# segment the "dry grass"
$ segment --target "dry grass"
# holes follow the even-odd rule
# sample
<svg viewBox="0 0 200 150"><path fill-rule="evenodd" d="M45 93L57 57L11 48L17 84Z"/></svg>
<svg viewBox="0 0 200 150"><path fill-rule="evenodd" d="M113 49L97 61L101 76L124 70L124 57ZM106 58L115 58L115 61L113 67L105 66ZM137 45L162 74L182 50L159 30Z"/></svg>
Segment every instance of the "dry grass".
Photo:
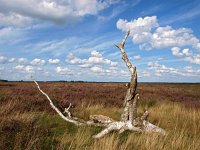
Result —
<svg viewBox="0 0 200 150"><path fill-rule="evenodd" d="M1 83L0 96L0 149L24 149L36 149L34 150L43 149L47 150L52 149L56 149L60 150L65 149L114 150L119 149L126 150L139 149L144 150L149 149L158 150L162 149L167 150L198 150L200 146L200 112L199 105L193 107L192 100L196 103L200 103L199 93L195 91L200 88L200 85L191 85L169 84L163 85L159 88L158 84L144 84L138 86L144 100L140 100L140 105L138 111L142 112L145 107L149 107L150 115L149 120L167 130L167 135L163 136L156 134L142 134L127 132L120 135L116 132L114 132L107 136L99 140L92 139L92 135L97 133L102 129L95 127L78 127L64 121L56 114L52 111L47 101L35 88L31 83L9 83L10 86L5 86L5 83ZM78 98L80 101L75 100L72 110L75 115L88 120L89 114L101 114L109 116L116 120L120 118L122 109L118 108L122 105L123 97L125 94L125 88L123 88L122 84L108 84L104 83L100 84L94 83L87 83L86 85L79 83L68 84L62 83L55 83L56 87L50 86L54 83L43 83L42 85L44 89L50 88L48 91L55 100L60 109L69 103L64 101L66 95L61 92L64 87L68 88L63 90L72 92L70 100ZM185 96L183 99L178 100L174 100L175 98ZM110 97L115 98L110 102ZM77 88L79 92L75 91L75 86ZM58 98L62 99L58 104ZM86 91L84 94L84 88Z"/></svg>
<svg viewBox="0 0 200 150"><path fill-rule="evenodd" d="M91 136L95 133L89 128L78 128L72 139L69 134L65 133L62 138L60 148L65 147L66 141L70 145L69 149L93 149L102 150L131 149L129 150L136 149L158 149L158 150L162 149L167 150L171 149L178 150L176 149L185 150L198 150L200 146L200 111L198 110L186 109L182 106L178 104L167 103L163 103L155 106L151 108L151 116L149 119L153 122L159 125L167 130L167 135L163 136L156 134L139 134L130 132L119 135L115 132L104 138L97 140L91 139ZM97 112L102 107L95 106ZM112 111L109 116L113 117ZM105 110L109 111L109 108L105 108Z"/></svg>

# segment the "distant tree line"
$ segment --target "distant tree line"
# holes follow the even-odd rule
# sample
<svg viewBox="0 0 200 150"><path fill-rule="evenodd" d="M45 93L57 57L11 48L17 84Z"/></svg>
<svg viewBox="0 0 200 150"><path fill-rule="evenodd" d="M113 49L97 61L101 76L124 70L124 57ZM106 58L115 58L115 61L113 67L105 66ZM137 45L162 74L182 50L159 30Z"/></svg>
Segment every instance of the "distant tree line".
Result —
<svg viewBox="0 0 200 150"><path fill-rule="evenodd" d="M8 80L0 79L0 82L8 82Z"/></svg>

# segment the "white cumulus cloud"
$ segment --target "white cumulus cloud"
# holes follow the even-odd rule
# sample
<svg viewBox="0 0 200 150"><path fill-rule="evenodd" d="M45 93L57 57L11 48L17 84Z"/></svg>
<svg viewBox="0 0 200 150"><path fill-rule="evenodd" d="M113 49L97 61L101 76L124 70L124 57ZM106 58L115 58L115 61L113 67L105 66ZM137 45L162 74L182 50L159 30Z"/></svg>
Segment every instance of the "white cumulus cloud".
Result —
<svg viewBox="0 0 200 150"><path fill-rule="evenodd" d="M67 56L67 60L65 60L71 64L74 64L82 66L90 66L94 64L105 64L113 66L116 66L117 64L117 62L114 62L108 59L103 58L102 54L96 51L92 51L91 54L91 56L87 59L81 59L77 57L76 57L72 54L70 54Z"/></svg>
<svg viewBox="0 0 200 150"><path fill-rule="evenodd" d="M175 29L170 26L166 26L162 27L159 24L156 16L153 16L149 17L139 18L129 22L126 20L119 19L116 24L117 28L123 31L127 31L129 30L131 31L130 36L131 36L134 43L139 45L141 49L147 49L149 50L153 48L159 49L166 48L187 46L191 46L195 48L199 48L200 42L198 38L194 36L191 29L187 28L181 28Z"/></svg>
<svg viewBox="0 0 200 150"><path fill-rule="evenodd" d="M184 49L182 50L178 47L174 47L170 50L172 50L172 54L177 57L182 58L182 59L191 63L200 65L200 54L192 54L191 50L189 49Z"/></svg>
<svg viewBox="0 0 200 150"><path fill-rule="evenodd" d="M27 58L19 58L18 61L20 64L28 64L29 63Z"/></svg>
<svg viewBox="0 0 200 150"><path fill-rule="evenodd" d="M191 62L191 63L200 64L199 60L199 56L200 40L194 35L192 30L188 28L184 28L184 27L176 29L170 26L160 26L159 24L156 16L153 16L149 17L139 18L132 21L122 20L124 19L119 19L116 24L117 28L123 31L127 31L130 30L130 35L134 44L138 44L140 49L148 50L157 49L171 49L173 55L177 57L181 57L184 58L183 60Z"/></svg>
<svg viewBox="0 0 200 150"><path fill-rule="evenodd" d="M60 60L58 59L50 59L47 61L51 64L59 64L60 62Z"/></svg>
<svg viewBox="0 0 200 150"><path fill-rule="evenodd" d="M162 74L179 74L178 70L177 69L172 67L168 67L159 63L160 62L148 62L148 64L147 64L149 68L147 69L152 70L154 71L156 76L162 76Z"/></svg>
<svg viewBox="0 0 200 150"><path fill-rule="evenodd" d="M95 67L90 68L91 71L95 73L103 73L104 72L103 68L97 66L93 66Z"/></svg>
<svg viewBox="0 0 200 150"><path fill-rule="evenodd" d="M7 63L12 63L16 61L16 58L9 58L4 56L0 56L0 63L4 64Z"/></svg>
<svg viewBox="0 0 200 150"><path fill-rule="evenodd" d="M187 46L191 46L197 48L199 41L192 33L191 29L186 28L182 28L174 29L170 26L165 26L167 27L158 27L154 33L153 34L151 38L151 44L153 48L165 48L177 46L180 47Z"/></svg>
<svg viewBox="0 0 200 150"><path fill-rule="evenodd" d="M30 62L32 63L30 64L35 65L44 65L45 64L45 60L40 59L36 58Z"/></svg>
<svg viewBox="0 0 200 150"><path fill-rule="evenodd" d="M103 10L109 7L114 4L119 2L119 0L66 0L0 0L0 24L3 25L11 25L20 26L30 22L35 19L38 20L43 20L50 21L58 23L69 22L76 20L78 18L88 15L97 15L99 11Z"/></svg>
<svg viewBox="0 0 200 150"><path fill-rule="evenodd" d="M198 55L194 55L187 57L185 57L184 60L189 61L191 63L197 64L200 65L200 54L196 54Z"/></svg>
<svg viewBox="0 0 200 150"><path fill-rule="evenodd" d="M170 50L172 50L172 54L175 56L180 57L178 56L182 57L180 56L186 56L187 57L192 55L189 49L187 48L188 49L184 49L181 51L182 50L178 47L174 47Z"/></svg>
<svg viewBox="0 0 200 150"><path fill-rule="evenodd" d="M11 63L16 61L16 58L11 58L7 61Z"/></svg>
<svg viewBox="0 0 200 150"><path fill-rule="evenodd" d="M27 72L28 73L34 73L35 71L34 72L34 67L29 65L27 66L22 65L18 65L14 67L14 69Z"/></svg>
<svg viewBox="0 0 200 150"><path fill-rule="evenodd" d="M58 66L57 68L56 66L56 72L59 74L63 75L70 74L71 70L70 69L66 67L62 67Z"/></svg>
<svg viewBox="0 0 200 150"><path fill-rule="evenodd" d="M95 50L91 52L91 56L96 57L102 57L102 54L98 52Z"/></svg>
<svg viewBox="0 0 200 150"><path fill-rule="evenodd" d="M126 31L130 30L132 32L130 33L133 37L136 34L141 33L150 32L152 28L154 28L158 26L157 19L156 15L151 17L147 17L135 19L129 22L127 20L119 19L117 22L117 28L123 30L121 31Z"/></svg>

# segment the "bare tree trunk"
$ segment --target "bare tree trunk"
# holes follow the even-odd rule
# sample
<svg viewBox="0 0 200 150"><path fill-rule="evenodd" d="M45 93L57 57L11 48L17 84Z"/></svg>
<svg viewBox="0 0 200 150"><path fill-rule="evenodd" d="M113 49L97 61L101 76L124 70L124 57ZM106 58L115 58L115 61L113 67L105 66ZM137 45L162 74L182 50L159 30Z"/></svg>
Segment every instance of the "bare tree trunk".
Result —
<svg viewBox="0 0 200 150"><path fill-rule="evenodd" d="M136 67L132 65L128 58L124 48L124 46L128 37L130 33L130 31L128 31L125 36L122 42L118 45L115 46L119 48L122 54L122 58L126 64L131 74L131 80L129 84L127 84L127 91L126 95L124 99L124 108L121 117L121 121L115 121L112 119L106 116L100 115L92 115L90 116L90 120L86 121L72 116L69 110L71 105L67 108L66 107L63 113L54 105L52 101L47 94L43 91L41 89L38 83L34 80L34 81L37 86L37 87L42 94L46 96L46 97L49 101L51 106L58 114L62 118L66 121L72 123L76 125L85 125L102 126L106 128L96 135L92 136L95 138L100 138L104 136L110 132L114 130L118 130L120 134L121 133L127 130L138 132L155 132L163 134L165 134L165 130L155 125L154 125L147 121L147 118L149 114L147 110L145 110L145 111L141 117L137 117L137 102L139 99L139 95L137 92L137 72Z"/></svg>
<svg viewBox="0 0 200 150"><path fill-rule="evenodd" d="M131 122L134 120L132 119L136 117L136 110L137 92L136 94L137 86L137 74L136 67L132 65L128 58L124 48L125 43L130 33L130 31L128 31L123 40L119 45L116 45L117 48L119 48L122 54L122 58L126 64L131 74L131 80L129 86L128 84L128 89L125 97L124 104L125 102L124 110L122 114L121 119L122 121L126 121L130 120ZM134 100L134 104L133 102Z"/></svg>

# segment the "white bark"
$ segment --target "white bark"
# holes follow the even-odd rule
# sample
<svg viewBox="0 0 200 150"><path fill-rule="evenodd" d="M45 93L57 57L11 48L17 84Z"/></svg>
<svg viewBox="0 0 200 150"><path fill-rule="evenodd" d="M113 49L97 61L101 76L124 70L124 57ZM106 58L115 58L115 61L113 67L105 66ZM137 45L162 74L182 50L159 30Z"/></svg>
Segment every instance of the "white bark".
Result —
<svg viewBox="0 0 200 150"><path fill-rule="evenodd" d="M96 138L100 138L104 136L110 132L114 130L119 130L119 133L121 133L125 131L125 130L129 130L138 132L142 132L142 130L140 128L136 127L134 127L130 121L126 122L122 121L119 121L111 123L107 126L107 128L103 130L99 133L96 135L92 137Z"/></svg>
<svg viewBox="0 0 200 150"><path fill-rule="evenodd" d="M156 133L160 133L164 135L166 134L166 131L163 129L145 120L143 122L144 127L144 131L148 133L154 133L152 132Z"/></svg>
<svg viewBox="0 0 200 150"><path fill-rule="evenodd" d="M118 45L116 45L120 50L122 54L122 57L128 68L131 74L131 80L130 84L127 85L128 89L124 100L124 108L123 112L121 116L121 121L115 121L112 119L106 116L100 115L92 115L90 116L90 120L86 121L82 119L75 117L72 116L70 111L69 110L71 106L71 103L68 108L65 108L63 113L55 106L49 96L42 90L41 89L38 83L34 80L34 81L37 86L37 87L42 94L46 96L46 97L49 101L51 106L58 114L61 118L68 122L72 123L76 125L86 125L101 126L106 128L96 135L92 136L95 138L100 138L106 135L112 131L114 130L118 130L120 135L120 133L122 133L127 130L138 132L154 132L162 134L166 134L165 130L147 121L147 118L149 114L147 110L144 113L141 117L137 117L137 102L139 98L139 94L137 92L137 74L136 67L132 65L127 56L125 51L124 46L128 37L130 33L130 31L128 31L125 36L122 42Z"/></svg>
<svg viewBox="0 0 200 150"><path fill-rule="evenodd" d="M70 122L76 125L81 125L83 124L79 122L74 120L69 117L64 116L62 112L54 105L52 101L49 97L45 92L41 90L39 85L34 79L34 81L37 86L37 87L42 94L46 96L46 97L49 101L51 106L58 114L61 118L68 122Z"/></svg>

